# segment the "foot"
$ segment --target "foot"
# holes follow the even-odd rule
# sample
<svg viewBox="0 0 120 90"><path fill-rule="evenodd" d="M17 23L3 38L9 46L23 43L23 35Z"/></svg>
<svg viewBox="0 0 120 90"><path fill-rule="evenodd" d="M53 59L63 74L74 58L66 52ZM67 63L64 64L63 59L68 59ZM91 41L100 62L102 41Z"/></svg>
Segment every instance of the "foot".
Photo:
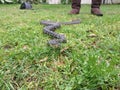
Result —
<svg viewBox="0 0 120 90"><path fill-rule="evenodd" d="M91 10L91 14L98 16L103 16L103 15L100 10L99 8L92 8Z"/></svg>
<svg viewBox="0 0 120 90"><path fill-rule="evenodd" d="M73 9L68 13L71 14L79 14L79 10L77 9Z"/></svg>

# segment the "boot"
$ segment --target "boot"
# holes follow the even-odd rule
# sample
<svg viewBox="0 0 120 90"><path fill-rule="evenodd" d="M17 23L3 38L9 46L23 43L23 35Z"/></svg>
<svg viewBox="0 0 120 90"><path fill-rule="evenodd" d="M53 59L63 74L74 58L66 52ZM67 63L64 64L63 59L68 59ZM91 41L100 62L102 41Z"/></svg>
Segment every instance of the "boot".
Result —
<svg viewBox="0 0 120 90"><path fill-rule="evenodd" d="M103 15L100 10L101 0L92 0L91 10L91 14L99 16L103 16Z"/></svg>
<svg viewBox="0 0 120 90"><path fill-rule="evenodd" d="M72 9L69 13L70 14L79 14L79 12L81 5L81 0L72 0L72 7L71 5Z"/></svg>

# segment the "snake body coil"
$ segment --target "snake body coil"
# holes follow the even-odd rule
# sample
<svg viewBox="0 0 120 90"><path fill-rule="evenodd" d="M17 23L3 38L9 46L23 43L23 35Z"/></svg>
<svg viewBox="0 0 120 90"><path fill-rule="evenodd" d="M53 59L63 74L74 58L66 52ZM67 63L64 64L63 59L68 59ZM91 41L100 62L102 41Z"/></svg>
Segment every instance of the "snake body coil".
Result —
<svg viewBox="0 0 120 90"><path fill-rule="evenodd" d="M47 34L55 38L55 39L50 40L48 41L48 45L53 46L59 46L61 42L62 43L66 43L67 41L65 36L61 34L59 34L53 31L57 30L56 29L61 27L61 25L66 25L75 24L79 24L80 22L80 20L74 20L76 21L68 22L61 22L61 23L49 21L42 21L39 23L45 25L45 27L43 29L43 33Z"/></svg>

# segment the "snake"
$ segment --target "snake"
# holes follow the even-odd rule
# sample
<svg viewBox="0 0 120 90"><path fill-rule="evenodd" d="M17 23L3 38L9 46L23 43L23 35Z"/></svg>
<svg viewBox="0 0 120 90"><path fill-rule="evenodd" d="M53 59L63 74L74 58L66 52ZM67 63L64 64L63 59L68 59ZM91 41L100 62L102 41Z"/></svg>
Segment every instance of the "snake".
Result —
<svg viewBox="0 0 120 90"><path fill-rule="evenodd" d="M55 39L52 39L47 42L47 44L51 46L56 46L56 47L61 45L61 43L66 43L67 41L65 35L61 34L55 32L55 30L61 27L61 25L67 25L78 24L82 21L78 20L74 20L70 22L57 22L51 21L44 20L40 21L40 24L44 25L43 32L43 33L51 36Z"/></svg>

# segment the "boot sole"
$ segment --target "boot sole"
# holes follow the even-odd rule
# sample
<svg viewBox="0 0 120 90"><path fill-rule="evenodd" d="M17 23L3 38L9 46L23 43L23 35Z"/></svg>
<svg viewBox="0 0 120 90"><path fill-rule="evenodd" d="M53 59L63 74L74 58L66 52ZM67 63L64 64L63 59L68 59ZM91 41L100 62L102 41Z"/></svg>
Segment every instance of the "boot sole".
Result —
<svg viewBox="0 0 120 90"><path fill-rule="evenodd" d="M103 14L98 14L90 13L97 16L103 16Z"/></svg>

